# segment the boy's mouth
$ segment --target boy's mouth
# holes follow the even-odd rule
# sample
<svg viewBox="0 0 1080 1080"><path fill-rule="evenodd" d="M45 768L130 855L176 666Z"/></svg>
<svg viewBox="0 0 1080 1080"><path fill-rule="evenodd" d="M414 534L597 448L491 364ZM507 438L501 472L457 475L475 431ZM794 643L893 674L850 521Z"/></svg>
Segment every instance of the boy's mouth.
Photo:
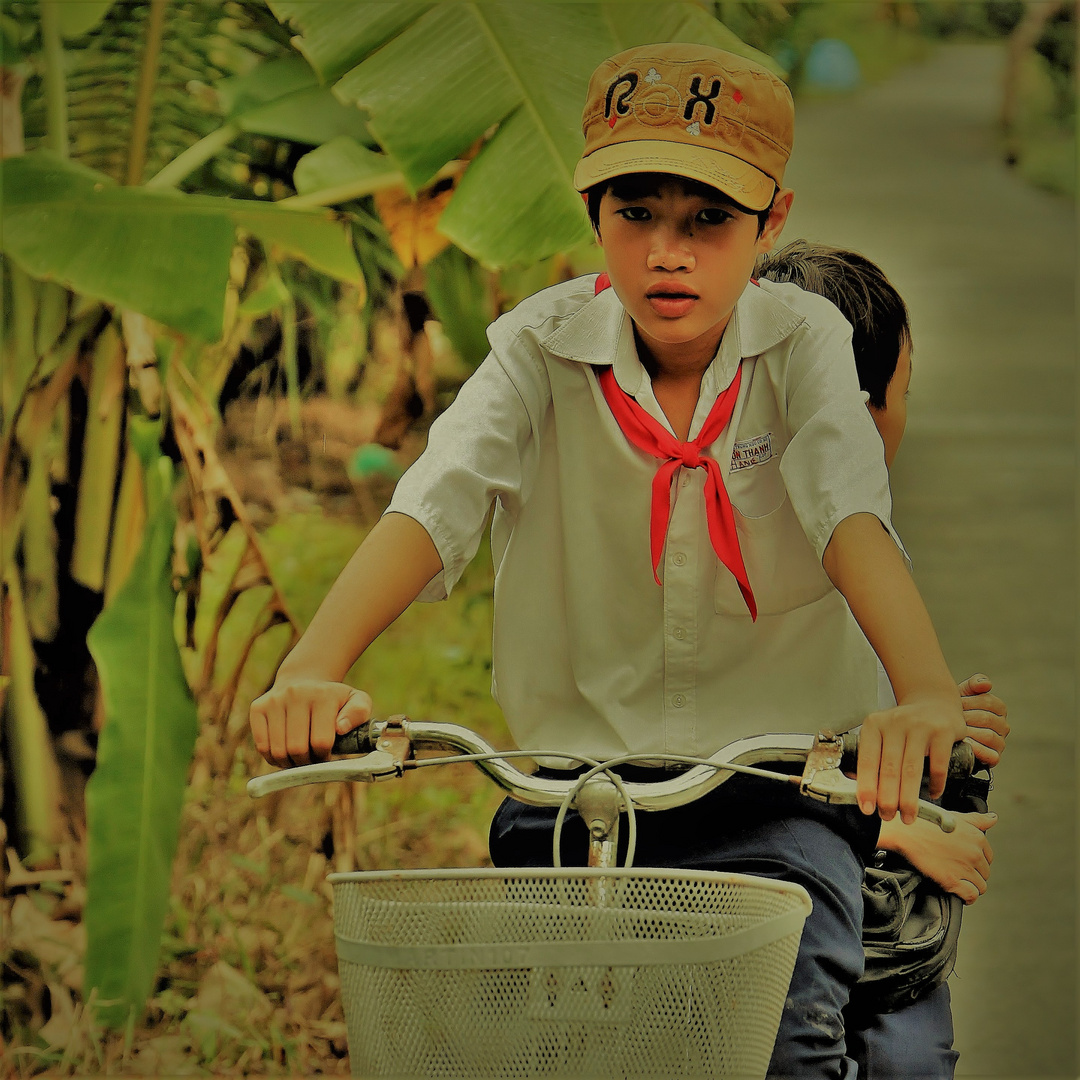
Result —
<svg viewBox="0 0 1080 1080"><path fill-rule="evenodd" d="M657 283L646 291L646 298L657 314L667 318L676 318L686 315L693 308L694 302L700 298L694 291L680 284L668 283Z"/></svg>

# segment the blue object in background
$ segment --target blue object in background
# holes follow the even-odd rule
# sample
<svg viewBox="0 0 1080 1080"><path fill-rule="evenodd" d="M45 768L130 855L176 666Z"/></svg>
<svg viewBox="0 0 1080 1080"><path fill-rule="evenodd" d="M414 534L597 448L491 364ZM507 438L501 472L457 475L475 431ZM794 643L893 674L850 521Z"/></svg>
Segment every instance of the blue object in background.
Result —
<svg viewBox="0 0 1080 1080"><path fill-rule="evenodd" d="M798 60L798 54L792 43L785 39L778 39L772 46L772 55L775 61L790 75Z"/></svg>
<svg viewBox="0 0 1080 1080"><path fill-rule="evenodd" d="M839 39L821 39L815 42L808 53L804 69L804 85L814 89L832 91L845 91L854 89L861 84L861 72L858 60L849 45Z"/></svg>

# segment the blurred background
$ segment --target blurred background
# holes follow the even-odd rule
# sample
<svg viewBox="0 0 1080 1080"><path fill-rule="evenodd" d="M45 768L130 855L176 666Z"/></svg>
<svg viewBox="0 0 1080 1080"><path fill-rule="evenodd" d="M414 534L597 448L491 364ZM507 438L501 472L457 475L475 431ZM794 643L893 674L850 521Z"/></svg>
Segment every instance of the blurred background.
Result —
<svg viewBox="0 0 1080 1080"><path fill-rule="evenodd" d="M1077 1076L1075 968L1075 135L1077 4L1071 2L798 2L382 5L286 2L4 0L0 7L0 156L3 160L0 572L3 578L0 761L0 1057L7 1075L349 1072L325 875L329 870L483 864L496 791L462 767L389 785L306 789L252 804L243 783L263 767L249 740L246 713L425 443L425 431L486 353L485 325L534 290L603 266L566 175L581 149L577 122L589 72L605 55L647 40L699 40L753 55L785 74L796 97L795 206L785 236L850 246L881 263L911 307L914 347L909 432L894 469L895 518L957 679L984 670L1009 704L1013 733L991 797L997 858L989 894L968 910L953 987L961 1076ZM448 602L411 608L349 674L375 697L376 712L464 722L501 747L510 742L489 692L492 564L483 548Z"/></svg>

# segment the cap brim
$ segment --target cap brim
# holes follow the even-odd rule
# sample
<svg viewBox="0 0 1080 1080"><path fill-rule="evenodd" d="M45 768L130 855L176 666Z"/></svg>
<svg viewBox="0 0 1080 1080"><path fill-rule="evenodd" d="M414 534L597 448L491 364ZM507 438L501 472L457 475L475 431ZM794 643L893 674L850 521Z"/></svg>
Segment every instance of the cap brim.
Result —
<svg viewBox="0 0 1080 1080"><path fill-rule="evenodd" d="M750 211L765 210L772 201L777 184L770 176L735 156L708 147L666 140L638 140L603 146L579 161L574 174L574 187L583 192L597 183L623 174L653 172L670 174L700 181L716 188Z"/></svg>

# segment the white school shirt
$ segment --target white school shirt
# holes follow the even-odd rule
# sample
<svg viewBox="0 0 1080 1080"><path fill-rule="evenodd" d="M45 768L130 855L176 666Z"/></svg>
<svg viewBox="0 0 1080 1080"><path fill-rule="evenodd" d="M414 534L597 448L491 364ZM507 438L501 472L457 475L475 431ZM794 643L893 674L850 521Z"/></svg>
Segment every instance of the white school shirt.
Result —
<svg viewBox="0 0 1080 1080"><path fill-rule="evenodd" d="M705 469L678 469L673 480L671 517L657 586L653 578L649 535L651 484L660 462L628 442L602 395L594 368L612 364L617 383L670 431L635 348L632 323L612 288L594 296L594 275L557 285L528 298L489 327L490 353L431 429L426 451L400 480L388 510L415 518L430 534L444 566L419 597L432 601L446 597L478 547L490 505L495 578L492 689L519 747L607 758L627 753L709 755L732 739L769 731L811 731L855 725L877 705L877 659L820 563L835 526L851 513L872 512L893 533L882 443L860 393L850 343L851 327L828 301L788 284L747 284L702 383L689 434L692 439L741 364L742 380L731 422L709 450L721 464L759 617L753 623L734 578L711 547L704 508Z"/></svg>

